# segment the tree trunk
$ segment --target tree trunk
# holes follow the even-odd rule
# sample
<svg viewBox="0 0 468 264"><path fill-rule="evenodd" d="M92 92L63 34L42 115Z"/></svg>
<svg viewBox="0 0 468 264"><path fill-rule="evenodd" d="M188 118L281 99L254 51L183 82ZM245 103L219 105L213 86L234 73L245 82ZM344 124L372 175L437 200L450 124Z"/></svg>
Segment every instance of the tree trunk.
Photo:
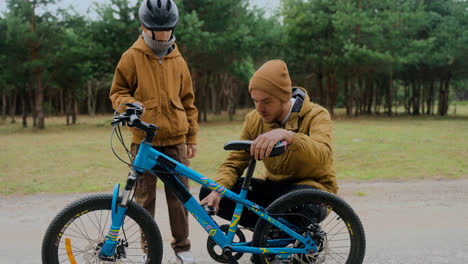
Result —
<svg viewBox="0 0 468 264"><path fill-rule="evenodd" d="M374 103L373 101L374 107L374 113L378 115L380 114L380 110L381 94L379 91L380 82L373 86L375 90L374 92L375 96L374 97Z"/></svg>
<svg viewBox="0 0 468 264"><path fill-rule="evenodd" d="M28 96L29 100L29 103L32 114L33 120L33 127L37 127L37 113L35 105L34 94L34 92L30 92Z"/></svg>
<svg viewBox="0 0 468 264"><path fill-rule="evenodd" d="M413 109L412 114L415 115L419 115L419 111L420 109L419 105L420 89L418 82L418 81L413 79L412 82L413 93L412 96L412 103Z"/></svg>
<svg viewBox="0 0 468 264"><path fill-rule="evenodd" d="M334 108L336 104L337 100L338 93L337 88L336 71L335 68L331 74L331 82L330 101L330 113L333 117L334 113Z"/></svg>
<svg viewBox="0 0 468 264"><path fill-rule="evenodd" d="M358 95L356 96L356 100L355 115L356 117L360 114L362 109L361 109L362 89L362 79L360 75L358 77Z"/></svg>
<svg viewBox="0 0 468 264"><path fill-rule="evenodd" d="M349 80L347 76L346 76L344 80L344 101L346 112L347 115L350 116L349 100L349 96L348 92L349 88Z"/></svg>
<svg viewBox="0 0 468 264"><path fill-rule="evenodd" d="M391 116L392 114L392 104L393 98L392 100L393 86L393 70L390 70L389 76L389 80L387 92L386 97L386 108L387 106L386 112L387 116Z"/></svg>
<svg viewBox="0 0 468 264"><path fill-rule="evenodd" d="M11 119L10 123L14 124L15 122L16 124L16 115L17 97L17 93L15 88L11 99L11 100L10 115Z"/></svg>
<svg viewBox="0 0 468 264"><path fill-rule="evenodd" d="M445 98L444 93L444 85L443 78L440 79L439 90L438 108L438 114L442 116L443 114L443 110L441 110L445 107L443 105L444 101L443 99Z"/></svg>
<svg viewBox="0 0 468 264"><path fill-rule="evenodd" d="M73 111L72 120L72 124L76 124L77 118L79 113L78 106L78 102L76 98L74 96L73 99Z"/></svg>
<svg viewBox="0 0 468 264"><path fill-rule="evenodd" d="M215 90L219 89L222 91L223 87L216 87L220 85L221 85L221 74L219 73L215 73L212 78L213 78L213 81L209 83L209 87L211 96L210 95L211 103L210 101L211 108L211 112L217 114L221 113L220 112L218 105L221 98L219 98L219 94L223 95Z"/></svg>
<svg viewBox="0 0 468 264"><path fill-rule="evenodd" d="M406 114L411 114L412 102L412 98L410 88L410 84L405 84L405 94L404 98L405 104L405 111L408 113Z"/></svg>
<svg viewBox="0 0 468 264"><path fill-rule="evenodd" d="M366 81L367 99L367 111L366 109L367 114L371 114L372 110L372 105L374 96L373 91L373 81L369 78L367 78Z"/></svg>
<svg viewBox="0 0 468 264"><path fill-rule="evenodd" d="M88 114L93 117L95 116L96 104L97 98L97 94L94 93L92 87L92 81L90 80L88 80L87 84L88 96L87 100L88 110ZM98 85L96 81L95 83L97 85Z"/></svg>
<svg viewBox="0 0 468 264"><path fill-rule="evenodd" d="M193 68L192 69L192 84L195 97L195 101L194 104L198 111L198 120L199 124L202 120L202 116L203 90L204 88L203 77L197 69Z"/></svg>
<svg viewBox="0 0 468 264"><path fill-rule="evenodd" d="M36 70L37 86L35 94L35 104L37 116L37 120L38 120L37 126L40 130L45 128L45 124L44 119L45 119L43 106L44 102L44 92L45 90L42 83L42 72L38 69Z"/></svg>
<svg viewBox="0 0 468 264"><path fill-rule="evenodd" d="M352 80L351 85L351 95L349 96L354 97L350 100L352 100L356 99L355 106L355 116L357 117L359 113L360 107L361 86L361 72L359 68L359 66L357 66L358 80L358 86L359 91L358 92L358 96L355 97L355 91L354 93L355 83L354 77ZM361 29L359 24L357 24L355 30L356 44L360 46L360 29ZM358 9L361 10L362 8L362 0L358 0Z"/></svg>
<svg viewBox="0 0 468 264"><path fill-rule="evenodd" d="M209 110L209 98L208 94L209 90L210 80L212 75L209 71L206 76L205 89L204 88L203 99L203 121L206 122L207 122L207 114Z"/></svg>
<svg viewBox="0 0 468 264"><path fill-rule="evenodd" d="M434 80L431 79L428 83L428 89L427 102L426 100L427 105L426 114L429 115L431 114L433 110L432 111L433 102L432 102L434 98Z"/></svg>
<svg viewBox="0 0 468 264"><path fill-rule="evenodd" d="M43 84L42 73L42 69L37 65L34 70L36 78L37 85L35 93L35 104L37 117L38 121L37 126L40 130L45 128L44 117L44 108L43 110L44 96L45 88ZM31 49L31 56L32 54L31 60L34 62L38 60L39 44L33 42ZM36 30L36 26L35 7L36 2L33 2L32 9L32 14L31 33L35 34Z"/></svg>
<svg viewBox="0 0 468 264"><path fill-rule="evenodd" d="M435 80L432 80L431 85L431 102L432 100L431 105L431 115L434 115L435 103Z"/></svg>
<svg viewBox="0 0 468 264"><path fill-rule="evenodd" d="M70 125L70 117L72 113L72 99L70 94L69 91L65 91L66 111L66 124L67 126Z"/></svg>
<svg viewBox="0 0 468 264"><path fill-rule="evenodd" d="M446 103L445 104L446 108L445 111L446 115L448 113L450 100L449 101L450 87L451 79L449 76L446 80L446 90L445 97L446 95L445 99Z"/></svg>
<svg viewBox="0 0 468 264"><path fill-rule="evenodd" d="M231 122L234 118L235 111L236 99L234 89L234 83L233 78L231 75L228 80L227 84L229 88L227 91L228 92L227 95L228 100L227 103L227 109L229 117L229 119Z"/></svg>
<svg viewBox="0 0 468 264"><path fill-rule="evenodd" d="M449 103L449 93L450 81L450 77L448 77L444 80L445 79L441 79L441 87L439 97L439 115L444 116L448 113Z"/></svg>
<svg viewBox="0 0 468 264"><path fill-rule="evenodd" d="M27 96L26 89L24 89L24 91L21 97L22 111L22 127L25 128L27 127Z"/></svg>
<svg viewBox="0 0 468 264"><path fill-rule="evenodd" d="M332 75L329 71L327 74L327 85L326 102L326 107L331 115L333 116L333 108L335 97L334 93L335 94L333 86Z"/></svg>
<svg viewBox="0 0 468 264"><path fill-rule="evenodd" d="M62 117L65 113L64 104L64 97L63 99L64 95L63 90L61 87L59 90L59 98L60 110L60 114Z"/></svg>
<svg viewBox="0 0 468 264"><path fill-rule="evenodd" d="M354 102L355 86L355 77L352 77L350 87L349 102L348 106L349 108L349 112L347 112L349 118L353 116L353 106Z"/></svg>
<svg viewBox="0 0 468 264"><path fill-rule="evenodd" d="M319 101L320 105L325 106L326 100L325 95L326 97L325 91L324 93L323 82L323 77L322 73L319 73L317 76L317 86L319 90Z"/></svg>
<svg viewBox="0 0 468 264"><path fill-rule="evenodd" d="M422 114L426 113L425 109L426 105L425 103L427 99L427 88L428 84L427 80L423 80L422 88L421 105L421 112Z"/></svg>
<svg viewBox="0 0 468 264"><path fill-rule="evenodd" d="M4 121L5 121L7 117L7 99L5 90L2 90L2 103L1 120Z"/></svg>

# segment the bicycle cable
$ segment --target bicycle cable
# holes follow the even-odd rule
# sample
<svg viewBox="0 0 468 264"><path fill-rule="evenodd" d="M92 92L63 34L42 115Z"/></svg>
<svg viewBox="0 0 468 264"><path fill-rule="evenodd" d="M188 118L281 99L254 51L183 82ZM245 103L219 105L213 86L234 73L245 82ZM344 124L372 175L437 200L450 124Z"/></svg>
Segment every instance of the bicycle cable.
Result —
<svg viewBox="0 0 468 264"><path fill-rule="evenodd" d="M135 158L134 154L130 151L128 149L126 146L122 133L120 129L120 123L117 124L115 124L111 134L111 141L110 143L113 154L123 163L135 169L139 169L152 173L156 177L156 173L167 174L172 175L173 173L165 171L150 169L134 166L133 161L130 163L122 159L116 152L113 146L113 137L115 132L119 141L123 146L130 160L132 160L132 157ZM116 114L121 107L125 105L126 104L121 104L115 111L113 117L115 118Z"/></svg>

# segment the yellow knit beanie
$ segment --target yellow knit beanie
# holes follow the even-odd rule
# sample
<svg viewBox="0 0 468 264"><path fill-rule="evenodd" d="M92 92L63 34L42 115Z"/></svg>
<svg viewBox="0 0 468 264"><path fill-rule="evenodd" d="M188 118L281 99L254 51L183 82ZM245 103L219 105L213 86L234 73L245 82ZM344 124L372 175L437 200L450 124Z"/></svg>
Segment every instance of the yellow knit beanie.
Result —
<svg viewBox="0 0 468 264"><path fill-rule="evenodd" d="M292 91L291 88L291 82L286 64L283 60L270 60L263 64L255 73L250 80L249 87L249 92L254 89L261 90L275 97L283 102L290 100Z"/></svg>

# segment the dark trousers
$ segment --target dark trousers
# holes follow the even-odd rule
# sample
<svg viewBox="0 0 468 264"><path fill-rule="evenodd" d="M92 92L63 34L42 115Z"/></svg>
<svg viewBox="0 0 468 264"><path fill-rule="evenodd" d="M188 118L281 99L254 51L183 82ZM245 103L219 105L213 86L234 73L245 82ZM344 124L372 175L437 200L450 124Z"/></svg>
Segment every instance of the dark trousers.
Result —
<svg viewBox="0 0 468 264"><path fill-rule="evenodd" d="M165 191L168 208L170 226L173 239L171 243L172 248L176 252L186 251L190 249L190 240L188 239L189 233L188 214L187 210L183 205L176 197L170 189L165 186ZM154 218L155 214L156 191L157 177L151 173L145 172L139 179L137 183L137 190L135 194L135 201L149 212ZM190 162L187 158L185 145L184 143L172 146L160 147L152 147L157 150L185 165L188 166ZM190 189L189 183L187 178L178 176L179 180L183 183L188 190ZM139 148L139 144L132 143L131 147L131 151L135 156L137 153ZM145 242L142 240L142 248L145 248Z"/></svg>
<svg viewBox="0 0 468 264"><path fill-rule="evenodd" d="M305 185L293 185L273 182L269 180L252 179L251 183L251 187L247 195L247 199L264 208L268 207L272 202L281 196L290 192L303 189L314 189L313 187ZM233 213L236 205L233 201L223 197L220 202L219 209L217 215L226 220L231 221ZM253 228L258 220L258 216L256 214L245 208L243 211L239 225L249 228ZM240 178L231 190L236 193L239 193L244 180L244 178ZM212 191L206 187L202 187L199 196L200 201L208 195ZM321 214L326 214L326 208L325 211L321 210ZM322 217L318 217L318 219L322 219Z"/></svg>

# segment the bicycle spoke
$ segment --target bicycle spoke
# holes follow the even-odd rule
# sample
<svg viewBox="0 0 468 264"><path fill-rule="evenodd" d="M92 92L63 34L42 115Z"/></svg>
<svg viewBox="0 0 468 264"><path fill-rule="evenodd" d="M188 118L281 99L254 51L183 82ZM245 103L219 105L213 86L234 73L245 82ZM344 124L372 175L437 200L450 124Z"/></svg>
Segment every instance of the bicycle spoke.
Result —
<svg viewBox="0 0 468 264"><path fill-rule="evenodd" d="M86 227L85 227L81 218L80 216L78 219L80 222L83 228L84 232L85 232L87 237L89 238L89 235L88 235Z"/></svg>
<svg viewBox="0 0 468 264"><path fill-rule="evenodd" d="M111 212L112 211L107 211L106 218L104 225L104 227L107 227L107 222L109 218L109 216ZM103 229L102 233L100 234L103 236L107 235L103 233L106 232L107 232L107 231ZM102 211L101 212L102 214Z"/></svg>
<svg viewBox="0 0 468 264"><path fill-rule="evenodd" d="M80 236L82 239L89 240L89 238L84 234L83 233L79 228L80 227L77 227L79 231L77 231L73 228L70 225L65 232L69 231L68 230L77 235L78 236L74 236L76 237ZM69 235L68 233L65 234Z"/></svg>
<svg viewBox="0 0 468 264"><path fill-rule="evenodd" d="M89 215L90 214L92 213L89 213L87 214L86 215L91 223L92 223L98 233L99 233L99 232L101 228L99 225L99 223L94 221ZM92 214L95 218L96 217L96 213L94 212L93 211Z"/></svg>

